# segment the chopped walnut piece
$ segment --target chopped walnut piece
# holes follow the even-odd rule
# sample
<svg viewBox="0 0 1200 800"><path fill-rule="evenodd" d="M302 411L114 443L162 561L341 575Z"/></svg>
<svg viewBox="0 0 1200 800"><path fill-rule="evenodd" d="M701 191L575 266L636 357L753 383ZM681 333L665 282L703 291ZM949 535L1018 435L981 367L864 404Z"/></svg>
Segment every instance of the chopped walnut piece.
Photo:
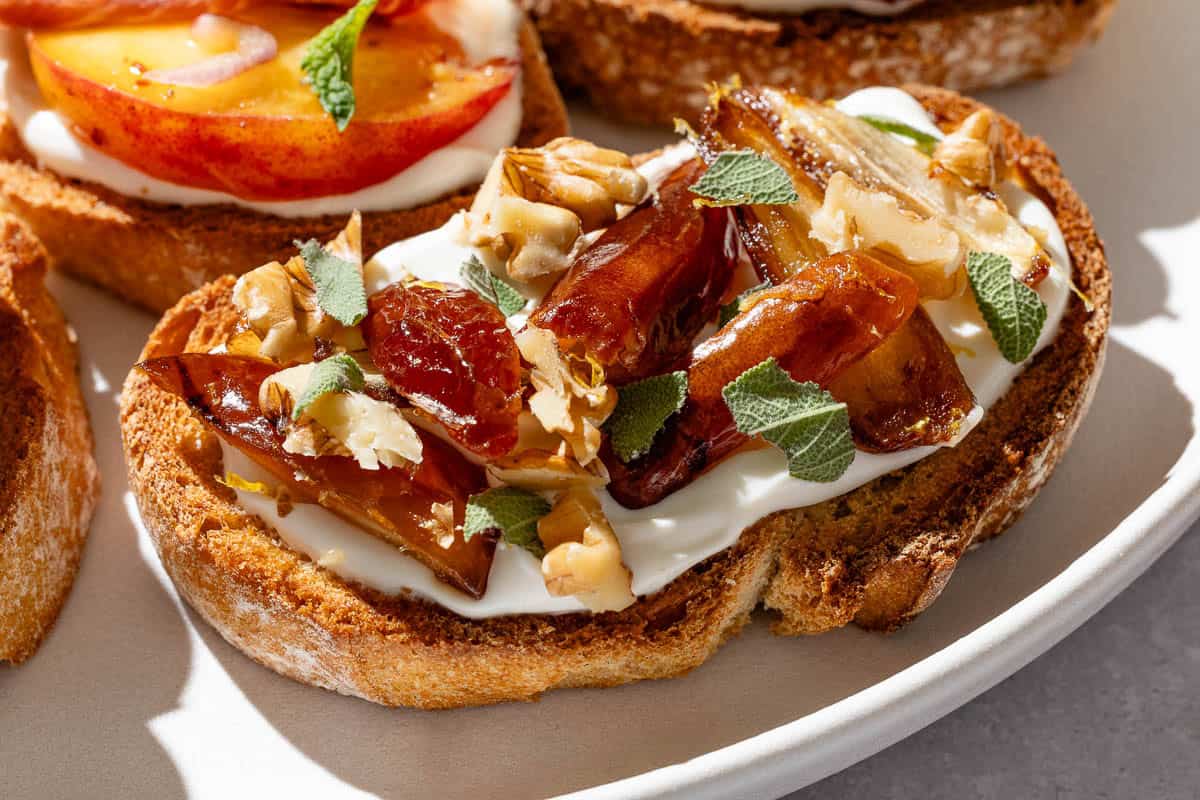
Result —
<svg viewBox="0 0 1200 800"><path fill-rule="evenodd" d="M597 499L588 488L575 487L561 495L550 512L538 522L538 534L547 550L541 569L548 592L556 596L574 596L594 612L619 611L636 601L631 589L632 574L622 561L619 542Z"/></svg>
<svg viewBox="0 0 1200 800"><path fill-rule="evenodd" d="M598 458L584 467L568 455L537 449L530 449L489 462L485 467L489 477L498 484L511 486L532 491L547 491L560 490L574 486L581 486L597 488L605 485L609 479L607 470Z"/></svg>
<svg viewBox="0 0 1200 800"><path fill-rule="evenodd" d="M349 351L362 350L365 346L358 328L347 328L323 311L317 303L316 290L303 258L297 255L284 264L272 262L243 275L234 286L232 299L249 328L237 335L238 353L260 355L285 365L313 361L317 339L332 341ZM355 212L344 230L325 248L330 252L362 268L361 216ZM254 342L247 333L260 339L257 353L248 353Z"/></svg>
<svg viewBox="0 0 1200 800"><path fill-rule="evenodd" d="M635 170L629 157L617 151L603 149L582 140L562 137L539 148L508 148L499 154L480 189L467 218L466 233L471 245L488 248L505 261L508 275L523 282L565 270L582 234L610 225L618 218L618 204L639 204L649 192L645 178Z"/></svg>
<svg viewBox="0 0 1200 800"><path fill-rule="evenodd" d="M1008 171L1007 152L1002 128L991 109L981 109L967 117L958 128L937 145L933 155L935 161L944 168L976 186L991 189L1004 182Z"/></svg>
<svg viewBox="0 0 1200 800"><path fill-rule="evenodd" d="M314 368L313 364L302 364L274 374L261 384L259 396L260 409L268 419L281 421L288 427L283 447L286 452L308 456L339 455L353 457L363 469L376 470L383 466L398 467L422 462L422 443L415 429L394 405L357 392L340 392L323 395L308 406L297 421L292 418L296 400L302 395Z"/></svg>
<svg viewBox="0 0 1200 800"><path fill-rule="evenodd" d="M560 435L569 446L577 464L586 467L597 457L602 441L601 426L616 407L617 392L604 382L603 370L597 364L586 362L584 370L576 370L561 354L554 334L547 330L529 326L515 337L522 358L531 365L529 379L535 391L528 399L528 408L547 432Z"/></svg>
<svg viewBox="0 0 1200 800"><path fill-rule="evenodd" d="M902 208L895 197L885 192L864 188L843 172L836 172L829 181L822 206L813 216L811 236L833 253L855 250L866 250L913 277L920 285L922 297L945 299L961 291L966 286L960 275L965 253L960 237L938 219L924 219Z"/></svg>

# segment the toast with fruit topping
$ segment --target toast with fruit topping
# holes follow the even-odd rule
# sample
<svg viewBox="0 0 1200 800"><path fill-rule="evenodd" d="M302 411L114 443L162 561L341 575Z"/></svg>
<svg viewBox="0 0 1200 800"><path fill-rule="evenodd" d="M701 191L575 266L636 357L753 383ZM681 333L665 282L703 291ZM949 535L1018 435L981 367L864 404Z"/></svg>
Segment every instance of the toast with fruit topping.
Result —
<svg viewBox="0 0 1200 800"><path fill-rule="evenodd" d="M914 107L906 120L856 116L854 96L834 108L779 89L720 89L690 141L640 161L573 139L500 153L471 208L436 232L391 246L364 263L360 217L324 246L310 241L287 261L218 280L187 296L162 319L123 388L121 422L131 485L163 564L186 600L230 642L257 661L296 680L388 705L442 708L535 698L544 691L681 675L702 663L763 605L779 613L778 634L819 633L851 622L886 631L904 624L935 600L965 550L1010 525L1050 475L1086 411L1103 363L1111 281L1092 219L1046 146L987 108L944 89L879 90Z"/></svg>
<svg viewBox="0 0 1200 800"><path fill-rule="evenodd" d="M7 112L0 133L0 199L43 240L55 265L148 310L162 312L188 292L219 276L284 255L296 240L334 235L352 208L364 208L370 245L374 248L434 228L469 203L492 153L500 146L541 144L567 132L565 111L544 59L537 33L511 0L436 0L381 4L342 2L347 15L308 3L214 3L177 0L147 10L144 5L82 0L66 16L56 3L0 3L0 20L8 24Z"/></svg>
<svg viewBox="0 0 1200 800"><path fill-rule="evenodd" d="M78 382L75 341L59 309L43 285L46 262L45 252L26 227L10 215L0 215L0 350L4 352L0 389L0 417L3 421L0 454L0 660L18 664L32 655L56 620L75 578L99 491L99 474L92 456L92 435Z"/></svg>
<svg viewBox="0 0 1200 800"><path fill-rule="evenodd" d="M528 0L562 88L583 93L603 112L631 121L670 124L676 116L695 121L706 104L707 86L739 74L746 82L786 85L815 98L837 97L866 86L919 82L964 91L992 88L1064 70L1085 44L1101 36L1115 7L1115 0L936 0L893 3L873 1L736 0Z"/></svg>

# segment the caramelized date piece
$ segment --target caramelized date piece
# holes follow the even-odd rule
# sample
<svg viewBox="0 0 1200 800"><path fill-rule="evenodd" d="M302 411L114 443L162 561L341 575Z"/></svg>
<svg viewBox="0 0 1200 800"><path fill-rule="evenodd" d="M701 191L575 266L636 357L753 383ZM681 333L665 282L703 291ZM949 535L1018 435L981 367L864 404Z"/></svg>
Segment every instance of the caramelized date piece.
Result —
<svg viewBox="0 0 1200 800"><path fill-rule="evenodd" d="M779 284L828 253L822 244L810 236L812 216L823 206L824 184L813 180L801 167L797 155L787 147L779 130L780 122L772 109L753 93L739 91L723 97L705 112L702 128L702 154L710 164L722 151L750 149L769 157L787 172L800 198L792 204L737 206L734 211L742 241L750 255L761 280Z"/></svg>
<svg viewBox="0 0 1200 800"><path fill-rule="evenodd" d="M180 397L228 444L240 450L286 487L293 501L316 503L415 556L445 582L477 598L485 592L496 541L479 535L466 542L458 531L447 548L438 541L445 528L433 522L446 522L448 503L456 526L462 526L468 497L487 488L483 471L443 441L422 431L423 461L411 469L383 468L376 471L362 470L353 458L338 456L309 457L286 452L283 448L284 435L258 410L259 385L278 368L259 359L231 355L188 354L152 359L138 365L159 387Z"/></svg>
<svg viewBox="0 0 1200 800"><path fill-rule="evenodd" d="M607 452L605 462L611 473L610 494L628 508L640 508L656 503L693 480L706 466L719 462L748 440L738 431L721 393L724 387L747 370L772 357L797 381L813 381L824 386L901 327L917 307L918 288L912 279L861 253L843 253L820 260L784 283L758 293L739 314L710 339L695 349L688 371L688 398L682 411L672 419L647 455L627 465Z"/></svg>
<svg viewBox="0 0 1200 800"><path fill-rule="evenodd" d="M588 355L604 366L610 382L623 383L670 370L687 353L696 334L714 316L735 270L737 254L726 210L695 207L690 189L706 169L701 161L694 160L678 168L651 199L612 226L582 254L530 318L530 324L553 331L564 351Z"/></svg>
<svg viewBox="0 0 1200 800"><path fill-rule="evenodd" d="M471 291L459 288L393 284L370 297L363 332L372 359L395 392L438 419L457 443L484 458L497 458L511 451L518 439L517 420L521 410L520 355L501 311Z"/></svg>
<svg viewBox="0 0 1200 800"><path fill-rule="evenodd" d="M908 322L873 351L837 376L827 387L835 399L847 404L852 431L857 447L870 452L893 452L918 446L942 444L952 440L976 402L959 368L953 354L925 311L918 307Z"/></svg>

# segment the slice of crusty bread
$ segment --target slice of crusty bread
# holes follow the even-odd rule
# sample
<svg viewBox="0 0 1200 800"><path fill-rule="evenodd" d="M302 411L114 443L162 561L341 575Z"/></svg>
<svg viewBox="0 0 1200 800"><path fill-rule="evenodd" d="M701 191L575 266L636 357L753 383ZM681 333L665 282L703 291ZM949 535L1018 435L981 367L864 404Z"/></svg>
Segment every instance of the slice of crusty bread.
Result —
<svg viewBox="0 0 1200 800"><path fill-rule="evenodd" d="M865 86L918 82L965 91L988 88L1049 74L1065 67L1083 44L1098 37L1107 24L1117 0L933 0L895 18L865 16L850 11L822 10L792 16L745 12L729 6L708 6L694 0L527 0L562 88L583 91L602 111L632 121L669 124L678 116L694 122L706 103L707 85L739 74L746 84L787 86L814 98L838 97Z"/></svg>
<svg viewBox="0 0 1200 800"><path fill-rule="evenodd" d="M92 437L78 381L75 343L62 315L43 285L46 261L45 251L24 225L6 213L0 216L0 660L18 663L30 657L56 619L75 578L99 490L99 474L92 456Z"/></svg>
<svg viewBox="0 0 1200 800"><path fill-rule="evenodd" d="M282 545L269 528L239 508L232 493L213 480L221 472L219 444L182 402L155 386L135 369L124 386L121 422L131 485L164 564L184 597L229 641L259 662L298 680L385 704L438 708L531 698L550 688L613 685L635 680L679 675L699 665L745 623L760 600L781 613L780 633L817 632L853 621L882 630L900 625L933 601L969 544L1002 531L1031 499L1060 458L1088 404L1102 364L1109 314L1110 275L1090 215L1062 175L1050 149L1006 122L1011 152L1056 214L1073 254L1075 280L1097 305L1092 314L1073 300L1054 343L1036 357L1011 390L961 444L822 505L768 517L745 531L735 546L703 562L662 590L619 613L516 617L471 621L418 599L385 596L347 583ZM143 353L143 358L208 349L224 340L237 321L229 299L233 280L226 277L188 296L164 317ZM910 90L948 127L979 106L951 92L915 87Z"/></svg>
<svg viewBox="0 0 1200 800"><path fill-rule="evenodd" d="M344 225L346 214L312 218L284 218L227 205L179 207L125 197L95 184L65 179L48 170L39 169L21 143L11 122L0 114L0 203L25 220L46 246L54 265L146 309L161 313L187 293L223 274L239 274L257 265L292 255L295 240L332 238ZM523 57L523 121L518 142L534 147L568 132L565 108L545 61L536 30L526 21L520 34ZM414 209L364 213L365 246L372 251L387 244L438 227L456 211L470 205L473 188Z"/></svg>

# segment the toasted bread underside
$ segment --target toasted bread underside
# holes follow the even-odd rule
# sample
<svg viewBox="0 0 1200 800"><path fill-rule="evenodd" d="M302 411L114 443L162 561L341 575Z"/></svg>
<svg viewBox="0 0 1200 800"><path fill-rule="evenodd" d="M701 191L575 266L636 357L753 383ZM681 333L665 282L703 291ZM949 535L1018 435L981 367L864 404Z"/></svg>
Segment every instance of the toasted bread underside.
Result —
<svg viewBox="0 0 1200 800"><path fill-rule="evenodd" d="M105 289L134 304L161 314L187 293L224 274L240 274L271 260L284 260L294 252L294 240L332 238L344 227L346 214L312 218L286 218L230 206L175 206L132 199L95 184L65 179L48 170L39 169L21 143L12 122L0 114L0 203L26 221L48 249L52 265ZM523 119L518 141L526 146L536 146L568 132L566 113L534 28L526 21L519 35L523 54ZM415 209L364 213L364 246L371 253L393 242L436 228L472 201L474 189L457 193Z"/></svg>
<svg viewBox="0 0 1200 800"><path fill-rule="evenodd" d="M539 28L557 78L564 89L583 91L604 112L632 121L669 124L678 116L694 122L705 105L708 85L739 75L746 84L786 86L813 98L837 97L866 86L915 82L966 91L994 87L1049 74L1066 67L1083 44L1098 37L1107 24L1117 0L933 0L897 18L866 17L849 11L816 11L797 16L755 14L683 0L531 0L531 12Z"/></svg>
<svg viewBox="0 0 1200 800"><path fill-rule="evenodd" d="M660 591L620 613L525 616L471 621L418 599L387 597L347 583L285 547L262 521L240 509L232 493L213 480L220 471L220 446L179 400L157 388L135 369L123 391L122 428L131 485L164 564L184 597L229 641L262 664L300 681L385 704L436 708L530 699L551 688L610 685L682 674L700 664L745 623L760 600L780 612L779 633L817 632L851 622L884 629L900 625L933 601L969 544L1000 532L1029 502L1063 452L1089 400L1102 363L1109 311L1110 276L1089 213L1063 177L1049 148L1006 122L1011 147L1037 190L1054 209L1072 252L1075 280L1097 305L1093 314L1073 300L1054 343L1037 356L1008 393L961 444L816 507L772 515L745 531L735 546L708 559ZM233 280L227 277L190 295L164 317L142 357L206 350L224 340L237 321L229 300ZM950 91L911 88L944 125L952 125L978 106Z"/></svg>
<svg viewBox="0 0 1200 800"><path fill-rule="evenodd" d="M92 437L78 381L75 346L62 315L43 285L46 253L24 225L8 214L0 215L0 661L20 662L31 656L56 619L75 578L99 489L99 474L92 456Z"/></svg>

